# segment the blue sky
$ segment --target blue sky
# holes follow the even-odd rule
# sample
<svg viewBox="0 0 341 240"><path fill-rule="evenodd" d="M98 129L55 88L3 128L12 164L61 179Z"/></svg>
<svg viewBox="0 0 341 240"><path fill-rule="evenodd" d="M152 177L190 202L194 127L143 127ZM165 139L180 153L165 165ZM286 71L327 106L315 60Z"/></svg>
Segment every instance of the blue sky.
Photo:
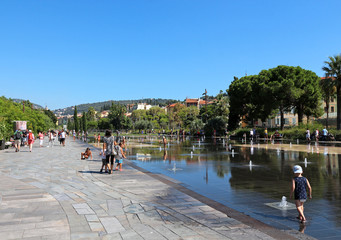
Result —
<svg viewBox="0 0 341 240"><path fill-rule="evenodd" d="M316 72L319 76L323 76L322 68L328 57L341 53L341 1L337 0L282 1L266 0L134 0L79 0L57 1L21 0L1 0L0 8L0 94L6 97L28 99L35 103L54 109L79 104L110 100L149 98L169 98L182 100L188 97L193 98L200 97L206 88L209 95L215 95L221 90L226 90L235 76L258 74L261 70L283 65L299 66Z"/></svg>

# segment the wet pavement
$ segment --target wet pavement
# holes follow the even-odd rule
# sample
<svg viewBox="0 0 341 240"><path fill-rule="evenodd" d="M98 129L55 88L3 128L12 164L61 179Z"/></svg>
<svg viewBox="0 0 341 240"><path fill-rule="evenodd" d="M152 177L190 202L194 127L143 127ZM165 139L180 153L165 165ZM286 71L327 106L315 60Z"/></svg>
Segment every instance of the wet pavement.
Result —
<svg viewBox="0 0 341 240"><path fill-rule="evenodd" d="M62 147L58 144L51 148L39 148L36 143L31 154L26 147L16 154L13 149L5 150L0 152L0 239L135 239L296 239L313 239L308 236L297 231L281 231L263 224L249 217L202 196L186 188L179 182L161 175L151 173L125 163L123 172L115 172L111 175L98 173L101 163L98 150L93 150L94 160L80 160L80 154L88 145L77 141L73 142L67 140L66 147Z"/></svg>

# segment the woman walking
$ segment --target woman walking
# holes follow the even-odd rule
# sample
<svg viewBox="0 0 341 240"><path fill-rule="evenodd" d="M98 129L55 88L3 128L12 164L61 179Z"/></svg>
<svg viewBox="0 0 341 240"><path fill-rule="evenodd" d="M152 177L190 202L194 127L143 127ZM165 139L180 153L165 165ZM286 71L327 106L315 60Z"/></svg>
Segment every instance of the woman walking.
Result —
<svg viewBox="0 0 341 240"><path fill-rule="evenodd" d="M114 139L115 138L111 135L111 131L110 130L106 130L105 135L103 139L103 152L106 151L106 164L105 168L106 172L108 169L109 174L111 174L113 170L114 160L115 159L114 155L116 155L116 153L114 147L114 143L116 146ZM111 167L110 169L109 160L111 163Z"/></svg>
<svg viewBox="0 0 341 240"><path fill-rule="evenodd" d="M29 130L28 139L29 151L32 152L32 148L34 141L34 135L31 130Z"/></svg>

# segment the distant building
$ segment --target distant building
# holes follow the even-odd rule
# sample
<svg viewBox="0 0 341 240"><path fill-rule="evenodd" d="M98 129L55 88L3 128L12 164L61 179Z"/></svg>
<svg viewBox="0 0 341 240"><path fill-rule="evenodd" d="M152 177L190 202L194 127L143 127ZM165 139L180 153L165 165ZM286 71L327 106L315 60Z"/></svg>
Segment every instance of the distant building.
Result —
<svg viewBox="0 0 341 240"><path fill-rule="evenodd" d="M194 106L198 108L199 109L200 109L204 106L206 105L206 100L203 100L199 98L195 99L186 98L185 102L185 106L188 107ZM212 101L207 101L207 105L213 104L214 100Z"/></svg>
<svg viewBox="0 0 341 240"><path fill-rule="evenodd" d="M103 118L108 117L109 113L108 111L103 111L100 113L100 117Z"/></svg>
<svg viewBox="0 0 341 240"><path fill-rule="evenodd" d="M137 106L137 110L149 110L152 106L152 105L145 103L138 103Z"/></svg>

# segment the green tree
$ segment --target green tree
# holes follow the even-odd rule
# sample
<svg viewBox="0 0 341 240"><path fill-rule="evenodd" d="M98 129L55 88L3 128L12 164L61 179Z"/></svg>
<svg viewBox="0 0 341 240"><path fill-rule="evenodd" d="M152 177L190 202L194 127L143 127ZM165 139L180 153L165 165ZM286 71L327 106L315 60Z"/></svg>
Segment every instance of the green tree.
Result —
<svg viewBox="0 0 341 240"><path fill-rule="evenodd" d="M129 117L125 116L123 118L122 124L122 128L126 130L131 129L133 125L132 122L132 121Z"/></svg>
<svg viewBox="0 0 341 240"><path fill-rule="evenodd" d="M100 119L99 119L98 123L98 127L100 130L111 129L110 126L110 120L107 118L102 118Z"/></svg>
<svg viewBox="0 0 341 240"><path fill-rule="evenodd" d="M87 131L87 121L86 112L84 112L82 116L83 131L86 133Z"/></svg>
<svg viewBox="0 0 341 240"><path fill-rule="evenodd" d="M125 115L124 114L126 111L126 107L120 104L116 104L112 103L112 108L111 106L110 112L108 117L110 121L110 122L116 130L121 129L123 128L122 123Z"/></svg>
<svg viewBox="0 0 341 240"><path fill-rule="evenodd" d="M88 112L87 110L86 116L88 121L95 121L96 119L96 112L94 108L93 107L89 107Z"/></svg>
<svg viewBox="0 0 341 240"><path fill-rule="evenodd" d="M54 124L56 124L58 120L54 113L52 111L44 109L44 113L49 117Z"/></svg>
<svg viewBox="0 0 341 240"><path fill-rule="evenodd" d="M329 115L329 109L331 98L333 98L334 97L336 92L336 88L332 79L333 78L329 78L325 77L327 78L323 78L320 80L320 84L322 92L322 97L326 105L326 115L327 113L326 122L326 126L328 129Z"/></svg>
<svg viewBox="0 0 341 240"><path fill-rule="evenodd" d="M97 129L98 127L98 122L96 121L88 121L87 124L87 128L91 130Z"/></svg>
<svg viewBox="0 0 341 240"><path fill-rule="evenodd" d="M204 124L202 120L200 119L196 119L192 121L189 125L190 132L193 134L195 134L204 128Z"/></svg>
<svg viewBox="0 0 341 240"><path fill-rule="evenodd" d="M79 132L79 125L77 113L77 108L75 105L74 114L74 119L73 117L74 121L74 128L76 132Z"/></svg>
<svg viewBox="0 0 341 240"><path fill-rule="evenodd" d="M341 54L340 54L333 57L329 57L329 61L325 61L326 67L325 65L322 69L326 72L326 77L329 77L333 79L335 87L336 87L337 101L337 129L340 130L341 128Z"/></svg>
<svg viewBox="0 0 341 240"><path fill-rule="evenodd" d="M205 130L205 135L208 136L212 136L214 132L215 129L218 136L221 136L225 134L225 130L227 125L227 118L222 116L216 116L208 121L204 128Z"/></svg>
<svg viewBox="0 0 341 240"><path fill-rule="evenodd" d="M70 120L72 119L68 119L67 122L67 129L70 130L74 130L74 125L73 121Z"/></svg>

